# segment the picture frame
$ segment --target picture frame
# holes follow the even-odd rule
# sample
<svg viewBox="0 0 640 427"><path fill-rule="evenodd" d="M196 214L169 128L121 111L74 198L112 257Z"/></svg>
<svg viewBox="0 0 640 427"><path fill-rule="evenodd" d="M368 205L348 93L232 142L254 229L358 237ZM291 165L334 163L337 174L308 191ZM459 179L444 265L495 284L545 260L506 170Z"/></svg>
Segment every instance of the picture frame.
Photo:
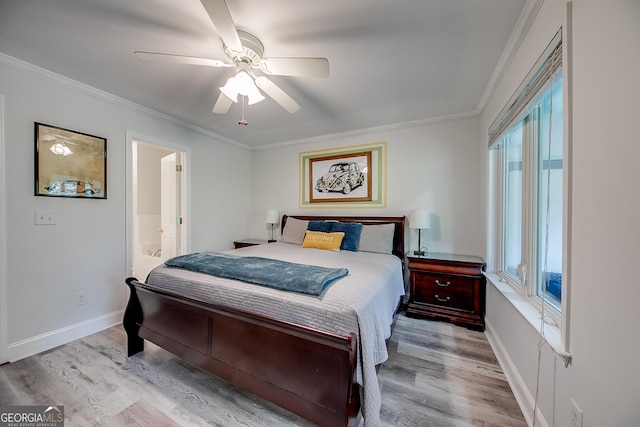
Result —
<svg viewBox="0 0 640 427"><path fill-rule="evenodd" d="M309 189L310 203L335 202L362 202L371 200L371 176L368 172L371 168L371 150L354 153L338 154L313 158L309 158Z"/></svg>
<svg viewBox="0 0 640 427"><path fill-rule="evenodd" d="M75 198L107 199L107 139L100 137L46 124L34 122L35 146L35 196Z"/></svg>
<svg viewBox="0 0 640 427"><path fill-rule="evenodd" d="M300 153L300 207L386 207L386 142L379 143L359 145L323 150L318 150Z"/></svg>

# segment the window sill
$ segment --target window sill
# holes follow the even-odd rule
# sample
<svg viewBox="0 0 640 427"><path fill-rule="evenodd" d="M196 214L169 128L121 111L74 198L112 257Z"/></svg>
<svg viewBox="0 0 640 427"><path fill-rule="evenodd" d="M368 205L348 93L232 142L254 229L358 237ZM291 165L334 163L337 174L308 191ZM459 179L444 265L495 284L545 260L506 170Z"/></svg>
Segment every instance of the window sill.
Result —
<svg viewBox="0 0 640 427"><path fill-rule="evenodd" d="M492 284L512 305L538 334L542 336L552 350L559 356L563 358L566 366L571 360L571 354L565 350L565 346L562 339L562 334L560 328L556 325L545 322L541 322L541 313L539 309L529 302L526 298L505 282L495 273L485 273L488 282Z"/></svg>

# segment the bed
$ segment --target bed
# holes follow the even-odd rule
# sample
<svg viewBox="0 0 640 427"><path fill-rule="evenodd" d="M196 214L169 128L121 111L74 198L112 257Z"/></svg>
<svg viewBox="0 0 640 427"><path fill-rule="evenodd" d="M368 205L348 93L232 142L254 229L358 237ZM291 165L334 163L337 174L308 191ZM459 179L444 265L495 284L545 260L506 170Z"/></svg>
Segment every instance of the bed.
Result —
<svg viewBox="0 0 640 427"><path fill-rule="evenodd" d="M378 424L381 397L377 380L377 367L387 358L385 341L390 335L393 316L404 295L404 257L405 217L370 217L282 216L283 240L290 239L294 223L298 227L305 222L363 223L361 246L367 229L370 240L374 229L392 230L384 250L376 252L342 250L338 252L302 247L291 241L249 247L227 252L232 256L250 257L255 256L300 263L312 256L315 264L330 267L348 266L349 275L333 282L318 296L279 290L174 267L159 266L150 273L145 283L131 277L126 279L131 294L122 320L128 339L128 356L144 350L144 340L148 340L194 364L236 385L268 400L321 426L358 425L363 416L365 426Z"/></svg>

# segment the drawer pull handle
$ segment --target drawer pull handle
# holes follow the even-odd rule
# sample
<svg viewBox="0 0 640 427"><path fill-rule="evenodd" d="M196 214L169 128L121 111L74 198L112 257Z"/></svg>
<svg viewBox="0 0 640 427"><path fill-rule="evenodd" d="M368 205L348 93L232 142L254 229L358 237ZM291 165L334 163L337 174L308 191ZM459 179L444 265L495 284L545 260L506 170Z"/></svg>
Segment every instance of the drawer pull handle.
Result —
<svg viewBox="0 0 640 427"><path fill-rule="evenodd" d="M451 299L450 298L448 295L446 298L441 298L437 295L439 294L435 294L435 298L439 301L443 302L447 302Z"/></svg>
<svg viewBox="0 0 640 427"><path fill-rule="evenodd" d="M451 283L452 282L448 281L445 283L440 282L437 278L435 281L435 282L438 286L443 287L447 287L451 285Z"/></svg>

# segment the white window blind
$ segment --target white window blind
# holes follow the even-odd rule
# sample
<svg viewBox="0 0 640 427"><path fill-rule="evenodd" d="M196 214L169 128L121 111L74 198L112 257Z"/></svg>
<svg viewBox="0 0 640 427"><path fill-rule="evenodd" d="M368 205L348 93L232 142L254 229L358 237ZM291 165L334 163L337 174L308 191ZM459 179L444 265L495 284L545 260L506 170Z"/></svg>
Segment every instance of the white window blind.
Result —
<svg viewBox="0 0 640 427"><path fill-rule="evenodd" d="M490 148L495 148L496 144L525 108L538 93L543 86L551 81L555 72L562 64L562 34L559 30L515 93L488 129L488 144Z"/></svg>

